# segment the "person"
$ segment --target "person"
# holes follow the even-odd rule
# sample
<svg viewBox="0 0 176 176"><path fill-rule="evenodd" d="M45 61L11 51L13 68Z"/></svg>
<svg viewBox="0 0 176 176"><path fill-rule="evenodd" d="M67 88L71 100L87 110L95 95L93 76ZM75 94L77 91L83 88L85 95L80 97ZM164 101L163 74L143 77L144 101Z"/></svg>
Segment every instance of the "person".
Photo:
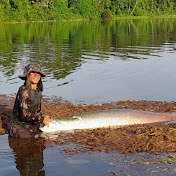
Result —
<svg viewBox="0 0 176 176"><path fill-rule="evenodd" d="M13 151L14 156L14 160L17 170L18 168L19 174L21 176L45 176L46 174L44 168L44 156L43 151L44 151L46 147L45 144L45 140L41 138L36 138L34 137L22 139L13 138L9 136L8 135L9 146Z"/></svg>
<svg viewBox="0 0 176 176"><path fill-rule="evenodd" d="M35 135L39 131L39 127L45 125L49 126L49 122L54 123L47 115L43 115L41 112L41 102L43 87L42 79L41 78L46 76L46 75L41 69L40 65L35 63L31 63L33 64L29 64L24 68L24 72L23 75L20 75L19 78L25 81L23 85L19 88L15 101L10 125L8 127L8 132L11 137L22 138L27 138Z"/></svg>

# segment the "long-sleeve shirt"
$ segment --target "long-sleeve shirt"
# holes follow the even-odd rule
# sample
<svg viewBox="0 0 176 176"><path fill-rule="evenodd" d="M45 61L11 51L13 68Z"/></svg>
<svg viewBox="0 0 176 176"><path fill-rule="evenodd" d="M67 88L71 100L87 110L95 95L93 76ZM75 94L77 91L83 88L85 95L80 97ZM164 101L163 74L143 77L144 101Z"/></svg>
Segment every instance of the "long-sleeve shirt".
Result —
<svg viewBox="0 0 176 176"><path fill-rule="evenodd" d="M44 116L41 113L41 103L42 93L38 87L36 90L30 89L32 90L28 90L24 85L20 87L17 94L14 106L13 113L14 118L18 119L20 121L24 121L36 124L40 124L43 123Z"/></svg>

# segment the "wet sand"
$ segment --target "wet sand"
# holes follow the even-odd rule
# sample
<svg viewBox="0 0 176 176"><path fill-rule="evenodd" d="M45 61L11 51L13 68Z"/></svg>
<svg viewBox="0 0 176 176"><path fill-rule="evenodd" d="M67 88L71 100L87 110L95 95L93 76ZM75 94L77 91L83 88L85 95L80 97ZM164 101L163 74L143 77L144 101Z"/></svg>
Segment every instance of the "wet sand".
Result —
<svg viewBox="0 0 176 176"><path fill-rule="evenodd" d="M176 152L176 124L170 124L166 125L160 124L158 125L144 125L130 126L121 128L113 129L97 129L82 131L76 131L73 133L61 133L53 137L52 144L58 144L62 145L74 142L76 147L69 146L64 148L64 152L73 154L77 153L89 151L103 151L109 153L116 151L124 154L142 152L147 152L151 153L160 154L164 152ZM176 102L145 101L143 100L140 101L136 100L130 100L115 102L93 105L75 105L56 97L52 98L44 97L42 101L42 113L50 116L51 117L62 117L79 113L91 111L110 109L131 109L149 111L156 112L169 113L176 112ZM0 99L0 116L3 122L8 121L8 117L11 115L13 107L14 99L15 98L1 94ZM2 136L6 132L2 128L2 123L0 123L0 133Z"/></svg>

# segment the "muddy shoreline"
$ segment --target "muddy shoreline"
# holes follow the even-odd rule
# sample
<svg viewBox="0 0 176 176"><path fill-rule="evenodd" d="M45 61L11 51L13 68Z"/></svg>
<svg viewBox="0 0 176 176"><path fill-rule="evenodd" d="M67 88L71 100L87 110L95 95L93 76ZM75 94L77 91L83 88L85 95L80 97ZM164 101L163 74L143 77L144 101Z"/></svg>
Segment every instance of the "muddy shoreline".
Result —
<svg viewBox="0 0 176 176"><path fill-rule="evenodd" d="M76 131L73 133L60 133L59 135L55 135L51 141L52 145L57 144L63 145L64 144L68 144L72 142L75 144L75 147L68 147L64 148L64 152L75 153L90 151L101 151L109 153L115 151L126 154L131 153L142 152L146 152L160 154L164 152L176 152L176 124L172 124L166 125L161 124L159 125L145 125L131 126L115 129L98 129L82 131ZM167 113L171 113L176 112L176 102L147 101L143 100L130 100L114 102L107 103L94 105L74 105L67 101L65 101L60 98L49 98L44 97L42 101L42 113L50 116L51 117L62 117L79 113L91 111L110 109L130 109L147 111ZM0 116L1 120L6 121L11 114L13 108L14 98L6 95L0 95L0 109L1 107ZM0 123L0 134L2 135L6 133L2 127L2 123ZM45 136L46 139L50 137Z"/></svg>

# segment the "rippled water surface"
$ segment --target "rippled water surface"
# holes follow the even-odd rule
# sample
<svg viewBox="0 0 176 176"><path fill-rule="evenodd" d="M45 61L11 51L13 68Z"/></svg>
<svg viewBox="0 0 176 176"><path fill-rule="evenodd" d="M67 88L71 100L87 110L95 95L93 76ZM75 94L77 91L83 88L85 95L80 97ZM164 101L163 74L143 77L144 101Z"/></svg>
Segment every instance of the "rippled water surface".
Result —
<svg viewBox="0 0 176 176"><path fill-rule="evenodd" d="M125 155L117 153L117 152L109 154L101 152L94 152L80 153L75 155L71 155L64 152L64 148L69 146L62 146L45 147L47 141L43 142L40 138L32 139L16 139L10 138L6 135L0 137L1 141L0 146L0 176L7 176L11 175L16 176L33 176L37 175L42 176L83 176L81 175L88 176L92 175L97 176L111 176L117 174L120 176L147 176L145 175L154 176L163 176L167 175L171 176L175 176L176 172L176 166L175 159L171 160L168 159L168 154L158 155L154 155L142 153L135 155ZM158 163L164 161L164 160L168 161L168 164L160 164ZM150 164L150 162L156 162L156 164ZM172 155L176 157L175 153Z"/></svg>
<svg viewBox="0 0 176 176"><path fill-rule="evenodd" d="M47 23L8 24L0 24L0 94L12 94L16 93L18 88L23 82L18 77L23 71L24 66L31 62L35 62L40 63L43 68L47 73L47 77L44 80L44 94L49 96L53 95L62 97L73 102L98 103L112 101L116 101L128 99L140 99L170 101L174 101L176 98L175 90L176 86L176 79L175 70L176 60L175 56L176 50L176 37L175 33L176 25L176 19L155 19L151 20L125 20L106 22L69 22Z"/></svg>
<svg viewBox="0 0 176 176"><path fill-rule="evenodd" d="M0 24L0 94L9 94L14 95L24 82L17 77L23 73L23 69L25 65L31 62L37 62L42 66L43 70L47 72L47 77L43 79L45 88L44 95L51 96L60 96L74 103L78 103L82 102L88 104L123 100L128 99L174 101L176 100L176 76L175 72L176 60L176 19L149 19L145 20L124 20L105 22L69 22L47 23L7 24ZM69 156L61 151L62 146L46 147L42 139L38 138L27 140L16 140L8 137L8 135L0 136L0 175L4 176L8 175L20 175L29 176L39 175L64 176L72 175L76 176L89 175L99 176L106 175L110 176L114 174L108 171L113 170L120 176L130 175L134 176L153 175L175 175L175 163L168 165L146 165L132 164L126 161L140 160L142 158L150 160L158 160L167 155L159 156L155 156L143 154L125 156L120 154L87 153Z"/></svg>
<svg viewBox="0 0 176 176"><path fill-rule="evenodd" d="M93 152L81 153L74 155L69 154L64 152L64 147L70 147L67 145L45 147L47 143L40 138L30 139L16 139L10 138L6 135L3 136L0 136L1 141L0 146L0 176L7 176L11 175L16 176L37 176L35 175L43 176L47 175L48 176L88 176L92 175L97 176L111 176L117 174L120 176L147 176L145 175L154 176L163 176L167 175L171 176L175 176L176 171L176 167L175 160L168 160L168 154L158 155L154 155L142 153L135 155L125 155L117 153L117 152L109 154L101 152ZM172 161L167 164L159 164L159 162L165 161ZM150 164L150 162L156 162L156 164ZM174 153L173 156L176 157Z"/></svg>

